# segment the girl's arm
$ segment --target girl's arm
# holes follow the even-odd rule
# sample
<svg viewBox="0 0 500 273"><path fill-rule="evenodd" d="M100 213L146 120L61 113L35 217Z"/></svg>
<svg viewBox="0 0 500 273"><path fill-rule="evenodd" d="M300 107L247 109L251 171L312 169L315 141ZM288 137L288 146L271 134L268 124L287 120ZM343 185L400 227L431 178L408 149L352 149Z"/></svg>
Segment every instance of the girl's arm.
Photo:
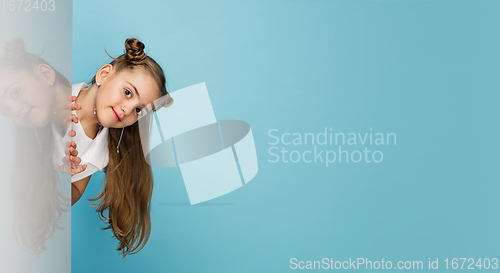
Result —
<svg viewBox="0 0 500 273"><path fill-rule="evenodd" d="M71 198L72 205L74 204L80 199L84 192L90 180L91 176L91 175L72 183Z"/></svg>

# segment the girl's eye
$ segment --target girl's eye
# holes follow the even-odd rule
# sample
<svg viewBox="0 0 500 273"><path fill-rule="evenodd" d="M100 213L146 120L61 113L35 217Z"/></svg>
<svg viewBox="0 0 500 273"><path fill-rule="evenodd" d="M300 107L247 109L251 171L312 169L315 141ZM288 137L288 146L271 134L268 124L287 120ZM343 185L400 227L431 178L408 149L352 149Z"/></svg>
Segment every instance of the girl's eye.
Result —
<svg viewBox="0 0 500 273"><path fill-rule="evenodd" d="M20 92L19 89L15 89L14 91L13 89L12 96L13 97L15 98L18 97Z"/></svg>
<svg viewBox="0 0 500 273"><path fill-rule="evenodd" d="M140 116L142 113L142 109L138 108L136 108L136 113Z"/></svg>
<svg viewBox="0 0 500 273"><path fill-rule="evenodd" d="M125 96L126 94L127 98L130 98L132 95L131 91L127 89L125 89Z"/></svg>

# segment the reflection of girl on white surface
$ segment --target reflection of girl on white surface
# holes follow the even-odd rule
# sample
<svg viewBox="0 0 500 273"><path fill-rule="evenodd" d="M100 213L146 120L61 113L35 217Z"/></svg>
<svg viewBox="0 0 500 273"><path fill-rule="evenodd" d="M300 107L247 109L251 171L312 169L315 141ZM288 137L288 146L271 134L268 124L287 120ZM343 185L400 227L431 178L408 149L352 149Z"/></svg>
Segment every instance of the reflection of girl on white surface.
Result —
<svg viewBox="0 0 500 273"><path fill-rule="evenodd" d="M76 155L75 144L65 147L65 142L70 138L65 134L69 128L71 116L70 109L79 109L77 104L71 104L72 98L68 98L71 85L67 79L40 56L25 51L25 45L23 39L14 39L6 43L4 53L0 59L0 113L11 120L13 132L13 143L0 143L9 147L12 152L5 152L1 155L11 159L13 163L10 178L10 191L12 200L14 233L16 239L24 249L39 255L47 249L47 240L53 236L58 228L64 228L63 213L69 209L69 192L65 194L62 182L54 167L54 163L61 165L68 163L67 167L57 166L62 170L73 173L77 173L84 170L84 166L76 168L80 161ZM66 147L72 154L69 159L63 154ZM69 133L74 136L74 131Z"/></svg>
<svg viewBox="0 0 500 273"><path fill-rule="evenodd" d="M90 201L100 201L96 206L100 217L108 223L107 229L111 229L120 243L117 249L124 256L138 252L147 242L151 230L150 213L150 204L153 186L153 177L151 167L146 163L137 120L141 118L149 118L148 110L165 106L170 106L173 102L166 89L166 82L163 70L154 60L145 54L143 43L134 38L125 40L126 52L98 70L91 82L91 87L83 83L73 85L73 94L77 96L76 102L83 108L76 111L79 121L75 126L76 136L75 140L83 163L87 164L87 170L72 177L72 203L77 202L83 194L92 174L98 170L104 170L105 180L103 191ZM157 100L153 108L149 104L162 97L164 102L158 105Z"/></svg>

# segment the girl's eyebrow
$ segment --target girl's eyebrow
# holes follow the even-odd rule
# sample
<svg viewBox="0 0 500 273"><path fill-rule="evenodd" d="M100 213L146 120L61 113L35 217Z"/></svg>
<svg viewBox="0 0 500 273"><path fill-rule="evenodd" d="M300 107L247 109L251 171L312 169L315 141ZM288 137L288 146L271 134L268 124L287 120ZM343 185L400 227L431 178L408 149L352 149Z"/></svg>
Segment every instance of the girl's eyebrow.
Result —
<svg viewBox="0 0 500 273"><path fill-rule="evenodd" d="M140 97L141 98L139 93L134 85L128 81L125 81L132 86L134 91L137 95L140 101ZM142 105L143 109L145 106L143 103Z"/></svg>
<svg viewBox="0 0 500 273"><path fill-rule="evenodd" d="M127 81L126 82L132 86L136 94L138 95L138 96L140 100L140 95L137 90L135 86L131 83Z"/></svg>

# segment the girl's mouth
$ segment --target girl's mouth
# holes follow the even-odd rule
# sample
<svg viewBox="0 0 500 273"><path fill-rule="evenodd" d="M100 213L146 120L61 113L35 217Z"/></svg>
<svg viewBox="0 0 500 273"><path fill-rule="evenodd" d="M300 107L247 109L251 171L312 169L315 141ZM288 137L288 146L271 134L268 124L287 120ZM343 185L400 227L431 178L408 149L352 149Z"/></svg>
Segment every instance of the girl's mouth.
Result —
<svg viewBox="0 0 500 273"><path fill-rule="evenodd" d="M121 120L121 119L114 109L112 107L112 110L115 116L115 119L120 122Z"/></svg>

